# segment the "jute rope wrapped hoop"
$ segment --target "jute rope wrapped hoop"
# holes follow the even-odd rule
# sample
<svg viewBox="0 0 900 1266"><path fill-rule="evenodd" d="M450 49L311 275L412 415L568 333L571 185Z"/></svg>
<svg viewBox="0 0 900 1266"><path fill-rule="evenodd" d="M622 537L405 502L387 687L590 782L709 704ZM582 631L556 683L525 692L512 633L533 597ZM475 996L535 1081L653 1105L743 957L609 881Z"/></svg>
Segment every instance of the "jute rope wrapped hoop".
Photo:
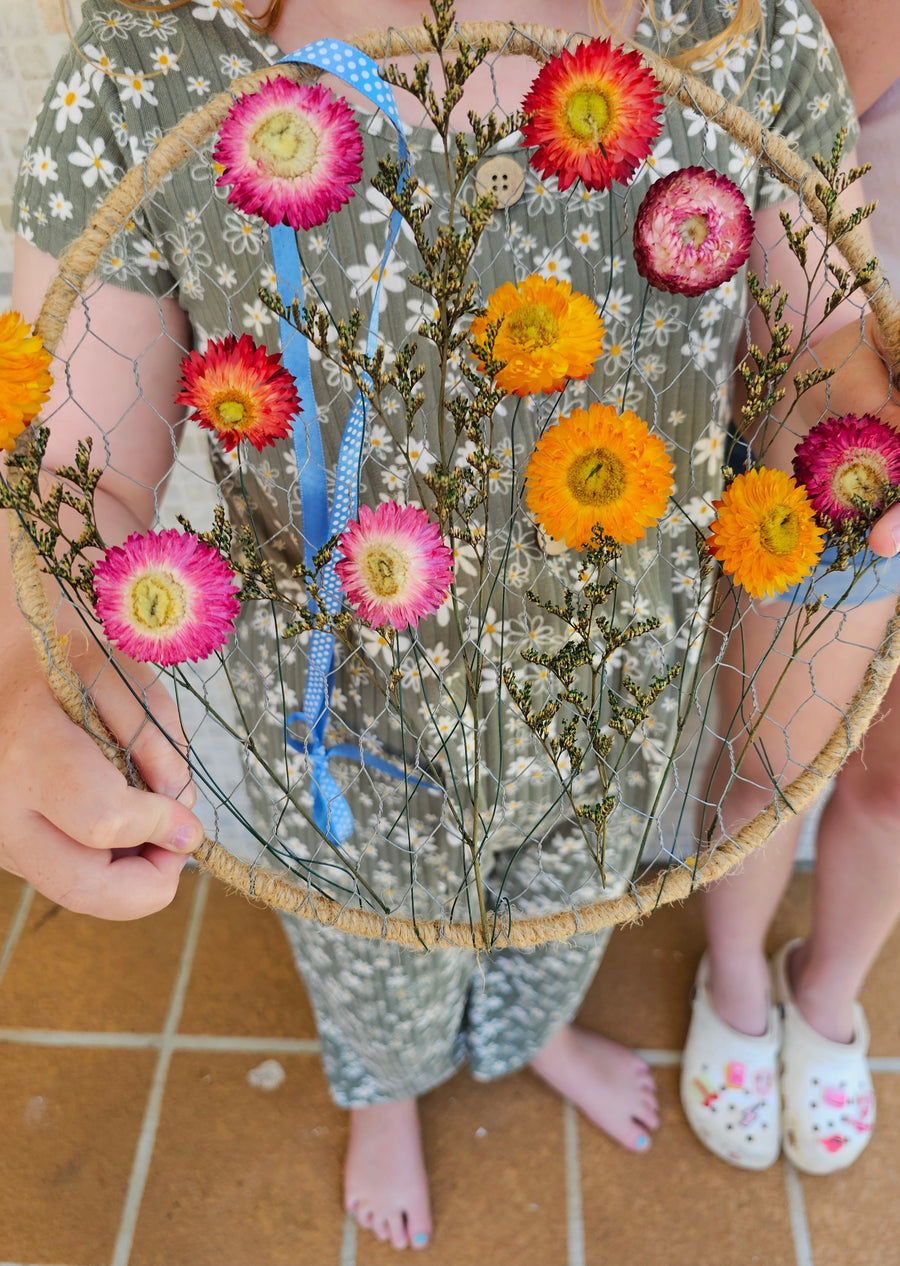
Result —
<svg viewBox="0 0 900 1266"><path fill-rule="evenodd" d="M485 949L501 946L529 947L641 918L660 905L686 898L695 887L716 881L762 844L785 817L807 810L859 741L877 712L900 658L900 605L844 717L812 764L731 840L717 846L693 867L681 865L635 885L625 895L541 916L517 918L510 927L498 925L489 946L481 926L445 921L423 922L347 907L313 891L302 891L279 874L242 862L208 838L195 853L201 865L235 888L264 903L364 937L389 939L417 949L450 946ZM71 310L107 245L167 172L191 154L220 127L236 96L251 92L274 73L304 78L303 69L285 64L234 81L233 87L181 122L111 192L63 258L34 328L50 351L56 349ZM814 219L823 226L828 218L818 193L822 177L795 154L786 141L688 73L641 49L665 96L706 116L739 142L789 188L796 191ZM39 558L23 523L10 519L11 554L19 599L57 699L73 721L89 730L108 758L132 779L134 772L86 698L54 626L42 579ZM476 23L459 25L458 38L476 46L486 40L489 51L528 56L541 63L573 41L565 32L541 26ZM877 321L891 363L900 362L900 309L877 264L863 288ZM352 42L374 59L433 51L426 31L417 27L364 35ZM835 245L854 274L870 262L865 237L851 229Z"/></svg>

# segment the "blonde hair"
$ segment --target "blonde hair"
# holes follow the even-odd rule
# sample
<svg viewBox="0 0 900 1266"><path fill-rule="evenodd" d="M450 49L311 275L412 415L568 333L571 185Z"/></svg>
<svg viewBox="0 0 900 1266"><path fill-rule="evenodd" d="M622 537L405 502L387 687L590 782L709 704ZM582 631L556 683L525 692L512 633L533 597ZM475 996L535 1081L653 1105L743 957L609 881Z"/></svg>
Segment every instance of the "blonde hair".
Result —
<svg viewBox="0 0 900 1266"><path fill-rule="evenodd" d="M672 57L671 61L674 65L685 68L703 61L712 54L723 49L727 52L742 36L754 33L762 27L763 19L761 0L736 0L734 15L720 33ZM640 7L642 0L625 0L625 7L618 21L614 22L608 17L603 0L587 0L589 11L593 19L614 33L622 28L635 10ZM648 9L651 22L658 32L663 24L656 13L654 0L649 0Z"/></svg>

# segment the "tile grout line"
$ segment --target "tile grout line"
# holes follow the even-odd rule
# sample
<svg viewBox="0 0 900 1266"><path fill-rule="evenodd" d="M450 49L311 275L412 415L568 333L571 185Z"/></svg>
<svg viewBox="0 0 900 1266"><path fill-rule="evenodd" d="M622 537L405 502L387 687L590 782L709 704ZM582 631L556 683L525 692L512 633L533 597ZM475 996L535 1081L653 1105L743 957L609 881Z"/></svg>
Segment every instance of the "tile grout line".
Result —
<svg viewBox="0 0 900 1266"><path fill-rule="evenodd" d="M680 1065L682 1056L682 1050L671 1050L648 1048L636 1048L634 1053L641 1057L647 1064L653 1067L676 1067Z"/></svg>
<svg viewBox="0 0 900 1266"><path fill-rule="evenodd" d="M355 1217L351 1214L346 1213L344 1219L340 1249L339 1266L356 1266L357 1232L357 1225Z"/></svg>
<svg viewBox="0 0 900 1266"><path fill-rule="evenodd" d="M147 1049L160 1048L165 1041L176 1051L219 1051L227 1053L253 1052L277 1054L320 1054L321 1042L313 1039L269 1038L264 1036L175 1034L167 1040L162 1034L115 1031L100 1031L0 1028L0 1043L57 1047L127 1049Z"/></svg>
<svg viewBox="0 0 900 1266"><path fill-rule="evenodd" d="M571 1101L564 1099L562 1104L564 1141L564 1159L567 1217L568 1266L584 1266L585 1254L580 1162L578 1138L578 1126L576 1110Z"/></svg>
<svg viewBox="0 0 900 1266"><path fill-rule="evenodd" d="M0 1042L7 1044L34 1045L56 1047L135 1049L159 1048L165 1040L176 1051L219 1051L224 1053L321 1054L321 1044L318 1039L244 1034L202 1034L176 1033L165 1039L162 1034L115 1030L71 1030L22 1027L0 1027ZM649 1048L636 1048L636 1053L652 1067L677 1067L681 1060L681 1051ZM868 1056L870 1071L877 1074L900 1074L900 1056ZM0 954L0 979L14 947ZM27 920L27 906L22 913L22 925ZM4 1261L0 1266L9 1266Z"/></svg>
<svg viewBox="0 0 900 1266"><path fill-rule="evenodd" d="M176 979L162 1031L159 1052L137 1144L113 1253L111 1266L128 1266L138 1217L155 1144L168 1072L174 1045L173 1040L180 1019L195 954L209 887L209 873L203 872L198 878Z"/></svg>
<svg viewBox="0 0 900 1266"><path fill-rule="evenodd" d="M900 1072L900 1057L896 1056L868 1056L868 1064L871 1072L876 1073L893 1073Z"/></svg>
<svg viewBox="0 0 900 1266"><path fill-rule="evenodd" d="M798 1173L794 1166L785 1159L783 1165L796 1261L796 1266L814 1266L814 1262L803 1193Z"/></svg>
<svg viewBox="0 0 900 1266"><path fill-rule="evenodd" d="M31 886L26 884L21 895L0 955L0 982L1 982L26 924L28 915L35 896L35 891Z"/></svg>

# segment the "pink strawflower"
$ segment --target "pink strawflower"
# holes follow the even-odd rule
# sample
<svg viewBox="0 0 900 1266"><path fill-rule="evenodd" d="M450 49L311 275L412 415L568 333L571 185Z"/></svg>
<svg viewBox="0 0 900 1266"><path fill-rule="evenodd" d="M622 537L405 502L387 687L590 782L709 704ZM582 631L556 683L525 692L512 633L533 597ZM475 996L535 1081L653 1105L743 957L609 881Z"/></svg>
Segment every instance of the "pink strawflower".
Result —
<svg viewBox="0 0 900 1266"><path fill-rule="evenodd" d="M108 639L135 660L169 666L180 662L202 660L227 641L240 606L235 594L236 574L214 548L199 541L196 535L168 529L158 533L131 534L122 546L111 547L93 568L93 581L97 597L96 610Z"/></svg>
<svg viewBox="0 0 900 1266"><path fill-rule="evenodd" d="M348 601L356 607L360 619L373 626L389 625L399 630L416 625L421 617L437 610L444 601L452 580L452 550L442 541L438 524L429 520L424 510L383 501L374 511L364 505L359 508L358 521L351 522L337 542L342 557L335 568Z"/></svg>
<svg viewBox="0 0 900 1266"><path fill-rule="evenodd" d="M651 185L638 210L634 230L634 255L638 270L651 285L665 291L695 296L719 286L734 276L749 256L754 229L754 221L743 195L732 181L716 172L698 167L687 167L660 179Z"/></svg>
<svg viewBox="0 0 900 1266"><path fill-rule="evenodd" d="M340 209L353 195L352 185L361 180L363 147L359 131L348 104L321 85L299 84L281 76L265 82L257 92L239 98L222 124L213 157L224 169L216 185L232 186L227 199L245 213L258 215L269 225L287 224L296 229L308 229L324 223L329 214Z"/></svg>
<svg viewBox="0 0 900 1266"><path fill-rule="evenodd" d="M815 425L796 448L793 464L797 480L805 485L807 493L817 513L828 516L835 523L861 516L860 499L875 511L882 505L886 488L900 485L900 436L890 425L871 415L856 416L849 414L839 418L830 418Z"/></svg>

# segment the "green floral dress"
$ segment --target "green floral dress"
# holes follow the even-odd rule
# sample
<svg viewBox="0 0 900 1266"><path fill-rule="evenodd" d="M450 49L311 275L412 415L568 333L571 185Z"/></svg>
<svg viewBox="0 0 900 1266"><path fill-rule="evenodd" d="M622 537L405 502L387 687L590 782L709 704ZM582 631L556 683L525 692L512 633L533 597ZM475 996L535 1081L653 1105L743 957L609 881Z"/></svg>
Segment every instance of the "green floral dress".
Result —
<svg viewBox="0 0 900 1266"><path fill-rule="evenodd" d="M696 300L651 290L637 273L630 248L634 212L650 182L687 164L713 167L739 183L752 210L779 203L787 193L717 127L696 112L668 103L662 132L627 192L561 191L530 168L516 136L500 148L525 177L521 197L493 215L472 269L481 298L534 272L564 281L596 300L605 326L604 349L592 376L556 397L506 398L494 413L494 450L500 461L491 479L483 550L456 549L457 608L450 603L393 644L363 627L357 649L340 649L334 677L328 740L430 772L443 790L415 790L355 758L330 762L356 823L344 854L388 909L424 919L461 918L474 899L467 831L478 834L487 902L503 916L580 904L625 890L640 862L666 848L660 823L687 795L669 761L685 689L676 681L666 688L611 771L587 766L570 788L576 803L616 796L606 835L605 886L553 766L499 683L501 665L512 664L540 707L551 691L546 669L523 660L518 651L556 649L566 640L562 622L527 597L532 589L550 604L584 591L584 555L547 552L524 505L523 475L536 440L557 416L597 401L634 410L663 440L674 467L675 493L661 524L621 556L611 617L622 628L650 619L657 625L608 659L603 689L627 704L624 674L642 688L677 662L687 682L697 653L699 572L695 536L715 515L730 407L731 368L746 316L745 272ZM305 920L284 919L316 1008L332 1090L340 1103L357 1104L416 1095L443 1080L466 1057L477 1077L494 1077L525 1063L577 1009L607 938L582 936L526 954L500 951L476 963L466 952L414 955L384 943L356 941ZM145 13L87 0L73 50L57 71L24 155L16 197L18 232L58 256L123 172L147 156L166 129L239 77L282 56L272 43L251 33L221 0L200 0L169 12ZM101 261L99 281L159 297L174 296L190 318L197 348L230 332L279 348L279 324L257 290L277 287L265 226L234 209L214 182L210 139L156 189ZM302 708L306 638L276 638L269 604L248 604L228 653L229 672L259 759L248 761L247 779L261 859L279 858L305 881L344 900L367 899L266 774L267 764L306 810L313 806L305 758L285 745L285 718ZM846 86L830 39L806 0L763 0L764 29L711 57L701 75L789 137L802 155L829 151L838 127L855 127ZM432 314L433 302L413 281L421 264L408 231L382 263L389 204L371 185L379 157L396 155L396 134L380 115L359 114L365 145L365 177L348 207L298 240L308 295L324 296L335 320L369 309L380 277L381 337L389 360ZM218 487L234 522L251 520L285 591L294 594L303 538L293 446L287 441L235 461L213 452ZM370 417L359 487L359 502L416 502L441 449L440 381L432 363L414 433L407 436L396 392ZM717 34L729 20L728 3L661 1L637 31L637 41L670 55ZM327 468L332 472L354 389L346 370L314 351L313 370ZM409 128L412 167L432 232L449 217L445 154L429 128ZM464 389L463 350L446 365L445 390ZM474 696L464 668L478 646L482 669ZM474 451L461 440L452 459L465 468ZM383 682L394 668L401 674L390 699Z"/></svg>

